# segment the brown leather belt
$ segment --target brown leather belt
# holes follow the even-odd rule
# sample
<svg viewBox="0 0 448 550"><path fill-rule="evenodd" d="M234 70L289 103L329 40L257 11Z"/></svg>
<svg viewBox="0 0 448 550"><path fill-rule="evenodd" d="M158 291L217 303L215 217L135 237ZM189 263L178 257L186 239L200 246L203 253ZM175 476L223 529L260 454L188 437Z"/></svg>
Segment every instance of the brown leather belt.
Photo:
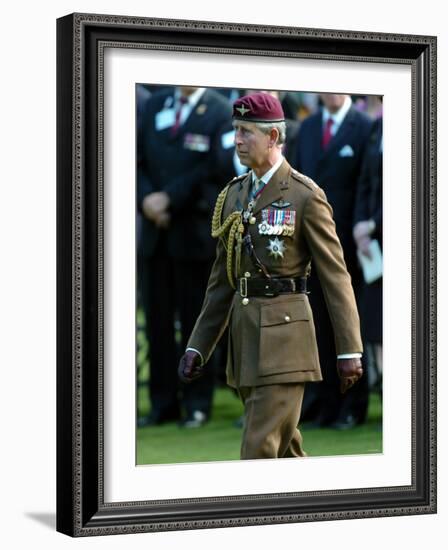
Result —
<svg viewBox="0 0 448 550"><path fill-rule="evenodd" d="M308 294L306 285L307 277L287 278L249 278L243 277L238 280L239 283L238 288L239 293L243 298L248 297L254 297L258 296L273 297L283 294L296 293L303 293Z"/></svg>

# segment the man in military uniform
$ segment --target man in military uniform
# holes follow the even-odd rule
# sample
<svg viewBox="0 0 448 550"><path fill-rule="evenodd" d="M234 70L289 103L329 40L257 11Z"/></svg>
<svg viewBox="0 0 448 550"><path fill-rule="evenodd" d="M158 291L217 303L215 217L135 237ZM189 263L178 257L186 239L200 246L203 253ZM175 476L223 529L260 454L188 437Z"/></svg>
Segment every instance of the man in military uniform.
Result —
<svg viewBox="0 0 448 550"><path fill-rule="evenodd" d="M257 92L236 100L233 107L236 147L241 163L251 168L248 174L234 179L221 193L216 203L211 234L218 238L217 256L212 269L203 305L179 366L179 376L185 382L191 382L203 374L208 360L225 327L230 325L227 370L228 383L237 389L246 409L241 452L241 459L293 457L305 456L298 424L305 383L321 381L321 374L312 313L306 291L306 282L312 257L319 275L333 323L338 356L337 367L341 380L341 391L347 391L363 373L360 358L362 350L358 314L350 278L346 268L340 243L336 234L331 208L323 192L312 180L292 169L282 155L285 132L284 116L280 102L269 94Z"/></svg>

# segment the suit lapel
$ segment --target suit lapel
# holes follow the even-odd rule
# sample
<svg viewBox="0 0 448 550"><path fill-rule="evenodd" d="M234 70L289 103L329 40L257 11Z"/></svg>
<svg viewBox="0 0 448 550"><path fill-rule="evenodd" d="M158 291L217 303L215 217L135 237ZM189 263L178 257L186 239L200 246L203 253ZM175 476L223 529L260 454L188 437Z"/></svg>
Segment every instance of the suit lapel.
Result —
<svg viewBox="0 0 448 550"><path fill-rule="evenodd" d="M282 198L284 193L283 182L287 182L290 170L290 166L285 159L280 167L274 174L259 196L253 211L255 214L274 202Z"/></svg>
<svg viewBox="0 0 448 550"><path fill-rule="evenodd" d="M208 107L208 94L206 89L196 104L186 120L179 129L178 136L183 135L189 131L190 127L195 126L197 119L205 114ZM202 114L197 113L199 108L202 113ZM205 105L205 111L204 107L200 107Z"/></svg>
<svg viewBox="0 0 448 550"><path fill-rule="evenodd" d="M242 210L247 207L248 197L249 192L252 181L252 171L250 170L247 174L245 178L239 182L239 189L237 195L235 206L237 210Z"/></svg>
<svg viewBox="0 0 448 550"><path fill-rule="evenodd" d="M306 156L306 159L302 160L303 166L300 162L295 168L305 173L311 177L316 177L317 169L319 162L323 155L322 144L322 111L319 111L319 115L314 115L310 120L310 125L306 142L306 146L304 149L303 156Z"/></svg>
<svg viewBox="0 0 448 550"><path fill-rule="evenodd" d="M308 162L312 162L312 168L311 173L315 178L316 168L318 163L323 154L323 151L321 146L322 136L322 112L319 112L319 116L316 116L311 127L310 138L309 140L311 152L310 151Z"/></svg>

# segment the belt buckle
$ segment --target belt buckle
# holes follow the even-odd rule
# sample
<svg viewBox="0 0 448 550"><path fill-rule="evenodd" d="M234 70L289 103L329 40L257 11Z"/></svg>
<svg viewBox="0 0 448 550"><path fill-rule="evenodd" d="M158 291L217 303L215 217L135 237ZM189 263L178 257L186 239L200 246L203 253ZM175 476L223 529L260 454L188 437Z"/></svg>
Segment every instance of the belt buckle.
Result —
<svg viewBox="0 0 448 550"><path fill-rule="evenodd" d="M271 278L266 286L265 291L265 296L270 297L275 297L279 295L280 293L279 284L276 280Z"/></svg>
<svg viewBox="0 0 448 550"><path fill-rule="evenodd" d="M243 277L239 279L240 287L240 289L239 289L241 297L245 298L246 296L247 298L247 278L245 277Z"/></svg>

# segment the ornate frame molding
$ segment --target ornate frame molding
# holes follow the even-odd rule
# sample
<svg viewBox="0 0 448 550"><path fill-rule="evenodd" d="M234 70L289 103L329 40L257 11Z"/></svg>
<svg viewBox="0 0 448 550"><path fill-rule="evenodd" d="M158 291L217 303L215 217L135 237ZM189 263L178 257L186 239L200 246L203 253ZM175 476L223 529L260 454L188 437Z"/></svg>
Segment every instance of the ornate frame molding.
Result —
<svg viewBox="0 0 448 550"><path fill-rule="evenodd" d="M436 60L436 37L223 23L85 14L74 14L58 20L58 426L58 485L57 530L73 536L86 536L167 530L190 529L434 513L436 509ZM412 361L412 482L411 486L349 490L136 502L105 503L103 487L102 407L103 403L103 93L103 65L104 47L145 48L173 51L205 52L406 64L412 66L412 328L413 338ZM87 422L93 413L95 422Z"/></svg>

